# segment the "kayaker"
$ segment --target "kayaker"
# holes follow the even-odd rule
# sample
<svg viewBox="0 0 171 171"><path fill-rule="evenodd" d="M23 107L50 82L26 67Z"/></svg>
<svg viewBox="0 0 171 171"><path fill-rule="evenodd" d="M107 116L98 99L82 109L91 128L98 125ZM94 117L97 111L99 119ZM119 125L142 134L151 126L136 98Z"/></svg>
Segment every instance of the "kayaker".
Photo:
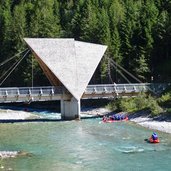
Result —
<svg viewBox="0 0 171 171"><path fill-rule="evenodd" d="M151 137L153 140L157 140L158 138L157 132L156 134L154 131Z"/></svg>
<svg viewBox="0 0 171 171"><path fill-rule="evenodd" d="M108 118L106 117L108 116L103 116L103 121L106 122Z"/></svg>
<svg viewBox="0 0 171 171"><path fill-rule="evenodd" d="M149 139L149 142L152 143L159 143L160 142L158 137L157 133L153 132L153 133Z"/></svg>

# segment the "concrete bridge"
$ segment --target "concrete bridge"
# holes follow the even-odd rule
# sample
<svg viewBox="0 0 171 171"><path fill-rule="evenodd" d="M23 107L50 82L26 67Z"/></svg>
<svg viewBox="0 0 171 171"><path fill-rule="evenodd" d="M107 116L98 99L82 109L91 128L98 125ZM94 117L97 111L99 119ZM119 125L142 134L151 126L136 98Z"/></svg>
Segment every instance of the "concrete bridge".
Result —
<svg viewBox="0 0 171 171"><path fill-rule="evenodd" d="M8 87L0 88L0 103L8 103L27 102L25 103L40 101L50 101L61 100L61 99L65 100L69 100L73 97L72 96L68 90L61 86L56 87L52 86L48 86L46 87ZM147 83L141 84L108 84L92 85L88 85L86 89L81 98L82 99L100 99L109 98L113 99L117 98L132 97L136 96L141 92L148 92L152 91L156 93L157 94L159 94L165 90L169 85L170 84L161 84Z"/></svg>
<svg viewBox="0 0 171 171"><path fill-rule="evenodd" d="M27 102L29 103L35 101L44 101L61 100L61 115L63 119L74 119L79 118L80 110L80 100L83 99L111 98L115 98L132 96L136 96L138 93L143 92L151 91L160 93L162 91L169 85L165 84L125 84L93 85L88 85L100 61L106 50L107 46L83 42L72 39L46 39L26 38L25 41L31 50L34 56L38 62L44 73L50 82L52 86L46 87L22 87L0 88L0 103Z"/></svg>
<svg viewBox="0 0 171 171"><path fill-rule="evenodd" d="M38 101L51 101L60 100L61 102L61 110L62 112L64 107L63 103L72 99L72 95L65 87L61 86L49 86L47 87L13 87L9 88L9 87L0 88L0 103L12 103L23 102L28 103ZM82 99L99 99L108 98L113 99L117 98L132 97L136 96L141 92L147 92L152 91L158 94L159 94L166 89L169 85L170 84L163 84L145 83L143 84L108 84L92 85L88 85L81 98ZM69 109L64 109L67 110Z"/></svg>

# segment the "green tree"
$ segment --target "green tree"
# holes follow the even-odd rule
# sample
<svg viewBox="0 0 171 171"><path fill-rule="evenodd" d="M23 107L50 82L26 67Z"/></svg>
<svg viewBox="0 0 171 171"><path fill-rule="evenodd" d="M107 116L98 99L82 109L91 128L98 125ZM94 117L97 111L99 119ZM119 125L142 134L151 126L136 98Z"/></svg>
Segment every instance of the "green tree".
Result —
<svg viewBox="0 0 171 171"><path fill-rule="evenodd" d="M123 59L122 63L123 63L125 68L127 68L127 70L131 71L132 67L133 69L133 65L132 61L134 57L133 52L133 46L132 42L134 30L135 30L136 22L136 17L137 17L135 13L135 4L133 0L129 0L131 1L126 1L124 5L125 10L124 11L124 17L121 23L120 31L121 37L121 49L123 57Z"/></svg>
<svg viewBox="0 0 171 171"><path fill-rule="evenodd" d="M36 0L35 4L33 8L34 13L32 15L30 25L30 35L28 36L35 37L59 37L60 35L60 29L59 20L58 16L54 15L54 9L53 11L54 4L54 0L41 0L43 1Z"/></svg>
<svg viewBox="0 0 171 171"><path fill-rule="evenodd" d="M13 46L11 41L11 37L13 33L12 32L12 16L10 8L11 10L11 1L9 0L5 0L7 1L0 1L0 32L1 34L0 39L1 53L0 53L2 58L4 58L3 56L7 57L11 55L12 54L12 50Z"/></svg>
<svg viewBox="0 0 171 171"><path fill-rule="evenodd" d="M123 59L121 51L121 39L120 32L121 24L124 18L124 9L123 4L119 1L121 0L113 0L115 1L111 1L111 3L109 7L108 14L109 12L110 28L111 35L110 46L108 48L110 52L110 58L117 62L121 64L121 63ZM117 81L117 72L116 70L112 65L108 70L112 83L114 79L116 83ZM109 64L110 66L110 63Z"/></svg>
<svg viewBox="0 0 171 171"><path fill-rule="evenodd" d="M14 7L13 14L12 26L13 34L13 41L15 45L15 49L19 51L23 50L23 38L25 37L26 33L26 18L25 7L23 3L21 3L21 4Z"/></svg>
<svg viewBox="0 0 171 171"><path fill-rule="evenodd" d="M70 22L69 23L68 29L71 30L67 32L69 32L69 38L70 36L76 38L74 39L79 40L81 36L82 32L81 34L82 30L81 28L82 24L81 25L82 21L82 17L83 19L82 15L83 15L82 13L84 4L84 0L79 0L75 1L72 12L73 12L73 15L71 15L72 17Z"/></svg>
<svg viewBox="0 0 171 171"><path fill-rule="evenodd" d="M171 38L171 19L170 21L171 15L171 8L169 8L169 4L168 2L164 2L159 5L157 3L159 11L157 22L154 29L154 44L151 59L151 65L154 72L153 73L154 77L157 78L158 81L161 81L166 80L170 82L171 78L171 71L170 66L171 62L170 58L171 52L170 48L171 44L170 42Z"/></svg>
<svg viewBox="0 0 171 171"><path fill-rule="evenodd" d="M59 1L59 6L60 18L60 22L62 30L62 36L65 37L71 37L73 36L72 29L74 29L70 26L72 26L71 21L73 19L75 11L74 12L74 8L78 2L82 0L75 0L77 1L71 0L61 0L63 1Z"/></svg>
<svg viewBox="0 0 171 171"><path fill-rule="evenodd" d="M105 8L101 8L103 9L99 10L98 14L97 18L98 16L97 33L98 33L97 36L98 43L108 45L110 48L111 46L111 35L109 21L109 17L106 9ZM103 83L106 82L108 83L109 81L110 71L109 64L109 60L110 56L109 49L108 49L105 55L104 60L102 60L101 65L101 80Z"/></svg>
<svg viewBox="0 0 171 171"><path fill-rule="evenodd" d="M53 38L60 37L61 31L60 21L59 8L59 2L56 0L57 1L51 0L47 0L39 1L37 0L32 3L28 2L26 5L27 26L27 32L29 37L49 38ZM23 73L25 77L24 76L24 80L27 85L30 85L32 81L32 76L31 71L32 73L32 68L33 66L34 76L37 79L33 82L38 85L42 85L43 82L45 85L49 84L43 72L38 64L34 59L32 65L32 57L31 57L29 58L28 58L25 64L28 65Z"/></svg>
<svg viewBox="0 0 171 171"><path fill-rule="evenodd" d="M139 43L138 50L139 52L137 56L138 59L136 60L142 61L142 59L145 59L146 63L146 67L148 67L146 70L150 71L150 64L152 60L151 59L153 47L154 41L154 36L153 34L155 26L157 22L157 19L159 11L158 10L154 2L150 1L144 1L140 10L140 17L139 22L140 20L139 37ZM138 65L136 70L140 70L137 68L139 67ZM151 70L153 71L152 67ZM143 63L142 65L144 65ZM143 71L143 69L141 70ZM145 69L144 71L145 73ZM152 74L153 76L153 73Z"/></svg>
<svg viewBox="0 0 171 171"><path fill-rule="evenodd" d="M136 74L139 78L140 80L145 81L147 74L148 72L149 74L149 67L145 57L142 53L141 56L137 59L136 60L135 66L136 66L134 70Z"/></svg>
<svg viewBox="0 0 171 171"><path fill-rule="evenodd" d="M85 1L81 10L81 19L80 23L81 27L80 30L80 39L85 41L94 42L94 43L97 42L97 22L98 24L97 16L96 12L97 12L94 8L93 4L92 4L91 0L86 0L88 1Z"/></svg>
<svg viewBox="0 0 171 171"><path fill-rule="evenodd" d="M110 47L111 35L110 30L109 17L107 12L105 8L101 8L103 9L99 10L98 14L97 18L98 16L97 30L98 36L97 34L98 42L102 44L109 45Z"/></svg>
<svg viewBox="0 0 171 171"><path fill-rule="evenodd" d="M148 1L142 0L57 0L4 0L0 0L0 60L2 61L12 56L18 52L24 49L23 37L73 37L77 40L79 40L108 45L108 49L95 74L94 80L98 80L100 77L102 82L108 82L110 77L114 77L116 71L110 67L110 59L114 60L128 70L143 80L147 82L151 75L158 79L160 74L160 80L171 80L171 71L170 66L171 62L170 58L171 54L171 1L169 0ZM20 78L10 80L6 85L10 85L10 82L18 81L18 79L27 81L23 84L30 85L29 81L31 78L31 57L22 62ZM35 77L40 78L38 83L44 82L43 78L43 74L37 63L34 61L34 66ZM9 69L9 65L0 67L0 71L3 75L3 70ZM19 70L14 72L18 76Z"/></svg>

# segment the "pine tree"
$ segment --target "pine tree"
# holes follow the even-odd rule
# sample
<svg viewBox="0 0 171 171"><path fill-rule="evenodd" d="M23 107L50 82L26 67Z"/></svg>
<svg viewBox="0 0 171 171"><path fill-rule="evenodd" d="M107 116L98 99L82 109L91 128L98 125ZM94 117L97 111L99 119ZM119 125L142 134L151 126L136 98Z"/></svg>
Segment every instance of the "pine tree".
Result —
<svg viewBox="0 0 171 171"><path fill-rule="evenodd" d="M123 22L124 16L124 9L122 4L118 0L114 0L113 2L112 0L111 6L109 8L110 25L111 35L111 47L109 47L109 48L111 52L111 58L112 58L119 63L121 63L122 59L121 48L121 41L120 32L119 32L121 25L122 20Z"/></svg>
<svg viewBox="0 0 171 171"><path fill-rule="evenodd" d="M106 9L104 8L102 8L98 13L98 15L97 34L98 32L97 37L98 43L108 45L110 48L111 44L111 37L109 21L109 17ZM107 49L107 51L104 57L104 58L101 63L101 78L102 82L106 82L106 84L109 80L108 81L109 75L109 64L108 66L110 56L109 49Z"/></svg>
<svg viewBox="0 0 171 171"><path fill-rule="evenodd" d="M54 5L54 0L41 0L43 1L36 0L33 10L34 12L32 15L30 25L30 31L31 37L59 37L60 35L60 28L59 21L55 15L54 17L54 13L53 9Z"/></svg>
<svg viewBox="0 0 171 171"><path fill-rule="evenodd" d="M12 28L13 32L13 41L15 45L15 49L19 51L23 50L23 45L24 47L23 42L24 44L23 39L25 37L26 29L26 18L25 7L23 3L20 4L14 7L13 12Z"/></svg>
<svg viewBox="0 0 171 171"><path fill-rule="evenodd" d="M110 59L113 59L140 78L147 81L148 75L156 77L159 76L171 80L170 69L171 43L171 0L164 0L152 1L142 0L61 0L12 0L0 0L0 60L8 58L24 48L23 37L73 37L78 40L86 41L96 43L104 44L108 45L108 49L94 77L96 81L101 77L102 82L108 81L109 75L115 75L115 70L111 70L110 63ZM31 78L30 70L31 58L28 58L23 64L22 73L26 73L24 75L20 75L21 79L26 80L25 84L30 85L29 81ZM37 64L34 61L34 67L36 75L43 80L44 77L41 72ZM1 66L0 72L3 72ZM9 81L6 85L10 85Z"/></svg>
<svg viewBox="0 0 171 171"><path fill-rule="evenodd" d="M0 11L1 9L0 16L0 26L1 34L0 39L1 53L0 53L3 57L2 58L5 56L6 57L10 56L12 54L13 48L11 40L11 36L13 35L12 28L12 21L11 4L11 0L8 0L4 1L0 1Z"/></svg>
<svg viewBox="0 0 171 171"><path fill-rule="evenodd" d="M132 53L133 51L133 46L132 42L134 30L135 30L136 20L135 13L134 11L135 5L133 1L134 0L129 0L131 1L126 1L124 5L125 8L124 13L124 17L122 21L121 22L120 32L121 38L121 49L123 57L123 59L122 63L125 68L130 71L132 71L131 70L133 66L132 61L134 57Z"/></svg>
<svg viewBox="0 0 171 171"><path fill-rule="evenodd" d="M97 34L98 41L99 43L107 45L110 45L111 35L110 30L109 17L106 9L105 8L101 8L103 9L99 10L98 14L97 18L98 17L97 29L99 30L97 30L98 36Z"/></svg>
<svg viewBox="0 0 171 171"><path fill-rule="evenodd" d="M64 1L59 1L59 5L60 17L60 22L62 30L62 36L65 37L71 37L73 36L72 29L71 24L72 26L71 22L74 16L74 9L75 5L73 5L78 3L79 2L76 2L81 0L76 0L76 1L72 0L62 0Z"/></svg>
<svg viewBox="0 0 171 171"><path fill-rule="evenodd" d="M144 2L140 11L140 30L139 49L140 49L139 52L141 52L140 50L143 49L144 53L139 53L139 57L138 55L139 61L141 61L141 56L145 55L143 56L147 59L144 60L149 63L146 65L148 66L148 70L150 70L149 66L151 59L152 52L154 41L153 31L157 22L158 12L158 10L155 5L154 2L148 1L144 1ZM152 68L151 70L153 70ZM152 74L153 76L153 73Z"/></svg>
<svg viewBox="0 0 171 171"><path fill-rule="evenodd" d="M68 30L71 30L67 32L69 32L69 36L73 37L77 40L79 40L81 36L82 28L81 30L82 15L83 15L82 12L84 10L82 10L84 3L84 1L82 0L76 0L73 7L72 11L73 15L71 15L72 17L70 22L69 23Z"/></svg>
<svg viewBox="0 0 171 171"><path fill-rule="evenodd" d="M81 10L81 16L80 27L81 25L80 34L80 39L86 41L90 42L94 42L94 44L97 40L97 36L96 38L97 34L96 35L97 31L97 16L96 12L97 12L94 8L93 4L92 4L91 0L86 0L88 1L85 1Z"/></svg>
<svg viewBox="0 0 171 171"><path fill-rule="evenodd" d="M145 57L145 55L141 54L141 55L137 60L136 58L135 66L136 66L134 70L136 74L136 75L139 79L143 81L148 81L146 80L147 76L148 72L149 74L149 67Z"/></svg>

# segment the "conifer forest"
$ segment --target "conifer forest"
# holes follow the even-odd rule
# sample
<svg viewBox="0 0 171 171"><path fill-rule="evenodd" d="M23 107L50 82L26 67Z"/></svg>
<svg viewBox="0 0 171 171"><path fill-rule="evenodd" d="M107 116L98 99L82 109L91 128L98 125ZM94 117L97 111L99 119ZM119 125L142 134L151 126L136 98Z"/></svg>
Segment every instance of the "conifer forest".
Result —
<svg viewBox="0 0 171 171"><path fill-rule="evenodd" d="M9 59L16 54L28 48L23 38L74 38L75 40L107 45L108 48L91 81L90 84L96 84L105 83L109 84L114 82L119 83L126 83L127 79L134 83L137 82L118 67L121 66L131 73L143 82L171 82L171 0L0 0L0 83L7 76L9 68L15 64L22 56L18 55L10 61L5 64L2 62ZM33 57L30 52L25 59L21 63L11 74L9 78L1 86L30 86L33 79L35 86L45 86L50 84L38 64Z"/></svg>

